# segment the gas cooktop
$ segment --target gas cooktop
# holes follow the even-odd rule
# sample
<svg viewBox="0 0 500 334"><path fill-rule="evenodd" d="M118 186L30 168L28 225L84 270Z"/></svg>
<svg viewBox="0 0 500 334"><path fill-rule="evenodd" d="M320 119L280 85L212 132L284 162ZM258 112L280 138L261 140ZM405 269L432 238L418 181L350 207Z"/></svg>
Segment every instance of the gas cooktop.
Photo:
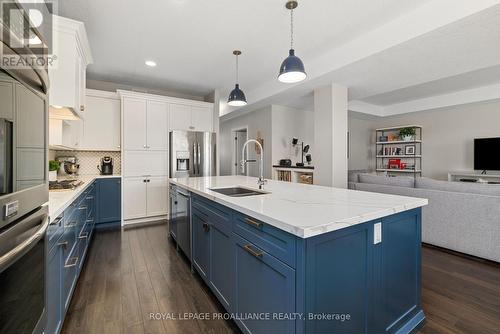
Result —
<svg viewBox="0 0 500 334"><path fill-rule="evenodd" d="M73 190L82 184L83 184L83 181L74 179L70 180L65 180L49 182L49 190L53 191L54 189L55 191L62 190Z"/></svg>

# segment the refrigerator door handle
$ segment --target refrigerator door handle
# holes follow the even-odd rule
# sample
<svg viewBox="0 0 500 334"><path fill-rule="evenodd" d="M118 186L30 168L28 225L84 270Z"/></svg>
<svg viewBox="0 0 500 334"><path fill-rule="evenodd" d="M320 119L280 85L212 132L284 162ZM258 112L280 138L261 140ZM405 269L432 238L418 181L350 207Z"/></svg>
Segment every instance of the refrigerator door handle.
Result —
<svg viewBox="0 0 500 334"><path fill-rule="evenodd" d="M196 175L197 173L197 171L196 166L197 168L196 160L197 156L196 151L196 144L197 143L193 142L193 174Z"/></svg>
<svg viewBox="0 0 500 334"><path fill-rule="evenodd" d="M198 163L197 161L198 165L198 174L201 175L200 169L201 161L201 154L200 145L198 141L197 146L197 153Z"/></svg>

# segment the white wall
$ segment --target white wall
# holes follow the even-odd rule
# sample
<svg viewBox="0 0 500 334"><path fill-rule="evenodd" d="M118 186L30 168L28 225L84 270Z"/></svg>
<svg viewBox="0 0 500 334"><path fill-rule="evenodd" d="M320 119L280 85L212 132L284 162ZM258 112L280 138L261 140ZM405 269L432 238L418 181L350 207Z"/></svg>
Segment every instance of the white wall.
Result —
<svg viewBox="0 0 500 334"><path fill-rule="evenodd" d="M473 139L479 137L500 137L500 101L493 101L440 109L381 118L365 119L360 119L351 113L349 120L349 129L351 136L351 157L349 161L349 169L373 169L375 165L374 151L375 147L374 128L410 124L415 124L423 126L422 163L424 176L446 180L448 171L459 170L473 170Z"/></svg>
<svg viewBox="0 0 500 334"><path fill-rule="evenodd" d="M291 158L293 163L297 162L301 160L300 151L299 147L293 148L291 142L293 137L297 137L306 144L309 144L314 164L313 130L314 122L312 111L306 111L277 105L273 105L258 110L247 113L220 123L220 154L221 164L220 169L221 175L228 175L232 174L232 161L234 146L234 140L232 135L232 131L242 128L248 127L248 139L257 138L257 132L260 131L261 136L264 140L264 174L266 178L272 178L272 165L278 163L280 159ZM258 164L252 163L249 166L249 176L258 176ZM257 158L252 145L250 145L250 159Z"/></svg>
<svg viewBox="0 0 500 334"><path fill-rule="evenodd" d="M310 149L308 153L310 153L314 159L313 145L314 137L313 139L314 121L313 112L276 105L272 105L272 164L278 164L280 159L291 159L293 164L302 160L300 153L301 149L300 145L293 147L291 138L296 137L299 139L299 144L303 141L305 145L310 145ZM315 164L313 159L312 163Z"/></svg>
<svg viewBox="0 0 500 334"><path fill-rule="evenodd" d="M259 132L264 141L264 174L265 178L271 178L272 172L271 164L272 156L272 144L271 129L272 119L271 114L272 108L269 106L220 123L220 175L232 175L232 161L234 146L234 140L231 131L242 128L248 128L248 138L253 139L257 138L257 133ZM258 176L259 170L259 163L258 156L254 149L254 145L250 145L248 150L249 154L249 159L257 159L257 163L248 163L249 176Z"/></svg>

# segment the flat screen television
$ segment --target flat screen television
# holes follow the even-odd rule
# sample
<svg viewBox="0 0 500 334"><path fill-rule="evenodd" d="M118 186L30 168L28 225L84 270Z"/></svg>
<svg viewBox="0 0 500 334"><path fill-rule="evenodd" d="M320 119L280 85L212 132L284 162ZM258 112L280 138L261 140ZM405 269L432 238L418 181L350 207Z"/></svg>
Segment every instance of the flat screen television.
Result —
<svg viewBox="0 0 500 334"><path fill-rule="evenodd" d="M493 170L495 171L500 170L500 137L498 138L480 138L474 140L474 169L483 171L486 170Z"/></svg>

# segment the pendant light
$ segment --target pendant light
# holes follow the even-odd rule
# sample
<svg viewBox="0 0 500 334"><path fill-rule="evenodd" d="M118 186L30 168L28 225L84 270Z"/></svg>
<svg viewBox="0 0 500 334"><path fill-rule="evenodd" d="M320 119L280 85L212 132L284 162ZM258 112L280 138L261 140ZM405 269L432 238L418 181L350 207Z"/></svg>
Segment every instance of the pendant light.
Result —
<svg viewBox="0 0 500 334"><path fill-rule="evenodd" d="M289 51L289 56L281 63L278 79L280 82L289 83L294 83L299 82L305 79L307 75L305 71L304 65L300 58L295 55L295 51L293 48L293 11L298 5L298 2L294 0L290 0L285 5L286 9L290 10L291 24L291 47Z"/></svg>
<svg viewBox="0 0 500 334"><path fill-rule="evenodd" d="M231 92L228 99L228 104L231 106L243 106L247 104L246 98L244 92L239 88L238 77L238 56L241 55L241 51L237 50L234 50L232 54L236 56L236 82L235 87Z"/></svg>

